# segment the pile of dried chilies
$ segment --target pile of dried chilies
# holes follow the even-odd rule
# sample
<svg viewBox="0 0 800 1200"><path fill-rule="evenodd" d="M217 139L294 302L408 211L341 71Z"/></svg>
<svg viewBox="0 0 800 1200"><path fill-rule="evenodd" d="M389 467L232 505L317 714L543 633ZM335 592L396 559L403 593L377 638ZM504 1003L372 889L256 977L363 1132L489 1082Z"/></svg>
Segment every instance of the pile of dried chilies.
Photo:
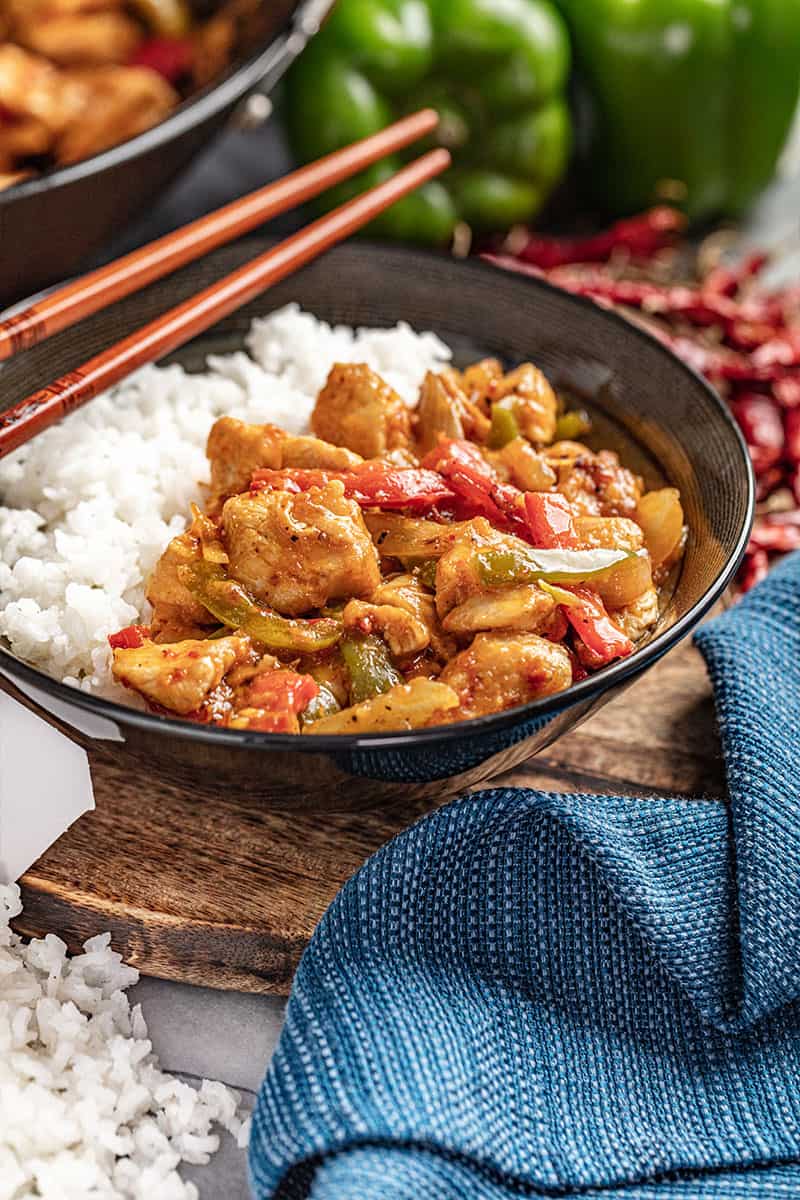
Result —
<svg viewBox="0 0 800 1200"><path fill-rule="evenodd" d="M674 208L658 207L587 238L559 238L516 232L484 257L498 266L543 277L563 288L614 308L645 326L697 371L701 372L729 403L747 442L757 480L758 515L738 581L745 591L765 576L771 556L800 548L800 284L771 290L762 281L770 256L753 252L730 265L723 256L724 240L714 235L695 249L683 238L684 218Z"/></svg>

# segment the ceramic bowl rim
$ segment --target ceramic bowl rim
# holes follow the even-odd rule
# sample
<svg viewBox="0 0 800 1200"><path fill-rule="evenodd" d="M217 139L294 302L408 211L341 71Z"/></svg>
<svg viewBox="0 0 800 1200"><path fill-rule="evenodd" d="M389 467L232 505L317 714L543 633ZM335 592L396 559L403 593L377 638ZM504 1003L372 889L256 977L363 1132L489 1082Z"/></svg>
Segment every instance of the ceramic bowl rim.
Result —
<svg viewBox="0 0 800 1200"><path fill-rule="evenodd" d="M594 697L642 672L684 637L716 603L732 579L744 555L755 515L755 477L745 440L728 407L706 380L652 335L614 311L603 308L599 312L622 336L645 341L683 375L689 385L703 389L738 447L747 494L744 518L736 542L716 578L679 619L627 657L611 664L561 692L499 713L426 729L370 734L288 734L255 732L203 725L139 710L81 691L38 670L0 646L0 670L9 677L27 683L60 701L100 717L158 735L167 734L199 742L265 751L289 750L306 754L341 751L389 749L454 742L461 738L496 733L557 712ZM570 294L543 279L508 273L474 258L459 262L456 269L485 278L489 274L557 295L578 309L588 309L597 317L598 306L588 297ZM441 260L434 250L407 250L408 255ZM377 253L386 248L379 243L360 243Z"/></svg>

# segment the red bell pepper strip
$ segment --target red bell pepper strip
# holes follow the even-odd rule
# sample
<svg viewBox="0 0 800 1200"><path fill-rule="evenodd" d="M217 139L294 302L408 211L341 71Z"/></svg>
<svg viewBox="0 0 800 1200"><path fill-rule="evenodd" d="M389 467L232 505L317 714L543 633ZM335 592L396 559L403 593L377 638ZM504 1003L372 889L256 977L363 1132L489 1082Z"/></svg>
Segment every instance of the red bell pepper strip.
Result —
<svg viewBox="0 0 800 1200"><path fill-rule="evenodd" d="M315 680L309 675L279 669L257 675L248 688L247 706L258 710L258 714L248 718L248 728L264 732L298 732L297 717L319 693L319 688Z"/></svg>
<svg viewBox="0 0 800 1200"><path fill-rule="evenodd" d="M605 665L617 658L626 657L634 651L633 643L611 620L600 597L592 589L575 586L559 587L547 584L545 589L562 605L565 616L583 642L591 656L593 663L599 666Z"/></svg>
<svg viewBox="0 0 800 1200"><path fill-rule="evenodd" d="M154 37L146 40L140 45L129 60L129 65L149 68L173 85L190 72L193 62L193 45L191 39L172 37Z"/></svg>
<svg viewBox="0 0 800 1200"><path fill-rule="evenodd" d="M525 511L534 546L545 548L577 548L579 541L574 525L569 504L565 497L559 494L527 492L524 498Z"/></svg>
<svg viewBox="0 0 800 1200"><path fill-rule="evenodd" d="M530 542L530 533L524 512L522 492L514 486L502 482L474 444L466 440L448 439L440 442L423 460L423 467L437 472L443 476L457 496L473 510L472 515L483 515L497 528L512 532Z"/></svg>
<svg viewBox="0 0 800 1200"><path fill-rule="evenodd" d="M261 469L253 473L251 487L255 491L267 489L299 492L306 491L313 487L321 487L334 480L339 480L344 484L346 496L353 499L363 507L379 507L384 509L427 508L454 498L454 492L436 471L414 468L395 468L378 464L367 464L349 472L295 468L279 470Z"/></svg>
<svg viewBox="0 0 800 1200"><path fill-rule="evenodd" d="M151 631L149 627L139 624L134 624L108 636L108 643L112 649L129 649L140 648L151 635Z"/></svg>

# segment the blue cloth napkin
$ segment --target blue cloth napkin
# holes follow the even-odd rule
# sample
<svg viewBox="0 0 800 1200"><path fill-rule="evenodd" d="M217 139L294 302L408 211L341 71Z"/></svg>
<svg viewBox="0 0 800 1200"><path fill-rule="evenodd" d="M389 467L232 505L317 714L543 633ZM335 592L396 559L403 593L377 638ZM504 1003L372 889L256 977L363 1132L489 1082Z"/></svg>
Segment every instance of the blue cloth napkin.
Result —
<svg viewBox="0 0 800 1200"><path fill-rule="evenodd" d="M419 822L376 854L342 890L318 927L298 971L281 1040L258 1099L249 1157L254 1196L297 1200L506 1200L518 1196L654 1198L800 1198L800 553L785 561L737 606L703 628L696 636L713 684L728 776L729 801L615 798L500 789L465 797Z"/></svg>

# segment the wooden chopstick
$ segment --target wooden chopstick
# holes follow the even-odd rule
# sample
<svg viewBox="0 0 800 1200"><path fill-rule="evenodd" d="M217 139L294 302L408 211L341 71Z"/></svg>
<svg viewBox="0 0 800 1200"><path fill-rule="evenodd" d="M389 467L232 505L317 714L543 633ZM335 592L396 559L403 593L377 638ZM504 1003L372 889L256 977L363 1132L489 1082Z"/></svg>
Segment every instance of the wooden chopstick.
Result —
<svg viewBox="0 0 800 1200"><path fill-rule="evenodd" d="M0 362L38 343L226 243L257 227L263 222L298 205L370 165L435 130L439 117L430 107L417 112L364 139L320 159L62 287L0 323Z"/></svg>
<svg viewBox="0 0 800 1200"><path fill-rule="evenodd" d="M444 171L450 163L450 154L444 149L435 149L415 160L388 180L345 203L209 287L160 316L69 373L0 414L0 459L144 364L159 360L360 228L407 193Z"/></svg>

